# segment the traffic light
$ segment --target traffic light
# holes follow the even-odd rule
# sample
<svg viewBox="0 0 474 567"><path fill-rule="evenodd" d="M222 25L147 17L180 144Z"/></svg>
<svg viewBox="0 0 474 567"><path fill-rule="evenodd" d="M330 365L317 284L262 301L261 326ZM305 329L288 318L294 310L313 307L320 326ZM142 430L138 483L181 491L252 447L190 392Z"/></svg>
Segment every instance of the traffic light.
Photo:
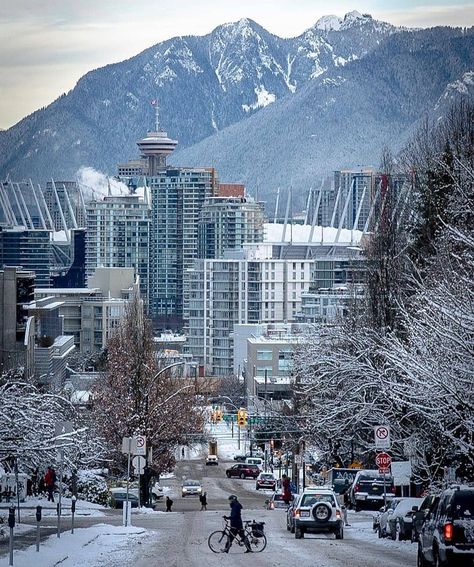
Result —
<svg viewBox="0 0 474 567"><path fill-rule="evenodd" d="M242 408L238 410L237 415L237 423L239 427L243 427L247 426L247 417L248 415L246 410Z"/></svg>
<svg viewBox="0 0 474 567"><path fill-rule="evenodd" d="M216 410L215 415L216 413L216 422L220 422L222 419L222 411L220 410Z"/></svg>

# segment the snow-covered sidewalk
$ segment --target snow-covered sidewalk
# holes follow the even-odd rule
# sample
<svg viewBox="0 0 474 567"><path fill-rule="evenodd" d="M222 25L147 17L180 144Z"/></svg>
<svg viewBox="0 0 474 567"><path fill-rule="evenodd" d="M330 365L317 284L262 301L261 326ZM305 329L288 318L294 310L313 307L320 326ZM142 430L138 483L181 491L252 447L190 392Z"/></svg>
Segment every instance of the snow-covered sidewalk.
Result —
<svg viewBox="0 0 474 567"><path fill-rule="evenodd" d="M132 559L136 552L136 548L150 532L146 529L131 526L127 528L101 524L88 528L76 529L74 534L62 533L60 539L55 535L50 537L41 544L39 553L34 545L22 551L14 551L14 567L53 567L57 565L64 567L99 567L117 565L125 565L127 561ZM1 565L8 565L8 556L3 556L0 560Z"/></svg>

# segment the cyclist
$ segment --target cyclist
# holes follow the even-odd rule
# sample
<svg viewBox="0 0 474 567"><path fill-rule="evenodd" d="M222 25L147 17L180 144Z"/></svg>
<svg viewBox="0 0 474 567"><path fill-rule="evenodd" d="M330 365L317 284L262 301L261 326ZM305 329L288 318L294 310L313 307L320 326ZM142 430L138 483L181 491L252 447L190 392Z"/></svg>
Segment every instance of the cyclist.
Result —
<svg viewBox="0 0 474 567"><path fill-rule="evenodd" d="M252 551L250 544L243 528L243 524L241 515L242 505L239 503L236 495L230 495L228 498L231 510L230 517L225 516L225 519L230 519L230 532L225 547L222 551L228 553L233 541L238 534L246 546L246 553L251 553Z"/></svg>

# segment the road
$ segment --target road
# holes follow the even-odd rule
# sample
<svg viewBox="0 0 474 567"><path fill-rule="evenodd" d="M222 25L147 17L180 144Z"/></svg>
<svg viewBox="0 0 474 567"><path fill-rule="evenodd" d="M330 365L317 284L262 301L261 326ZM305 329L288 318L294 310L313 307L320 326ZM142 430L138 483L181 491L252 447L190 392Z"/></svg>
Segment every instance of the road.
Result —
<svg viewBox="0 0 474 567"><path fill-rule="evenodd" d="M265 530L269 542L264 552L252 555L251 565L257 567L296 565L300 567L348 567L378 567L382 562L385 567L407 567L416 565L416 547L408 542L394 542L387 540L379 540L371 530L371 518L369 513L350 513L351 527L346 528L344 540L335 540L333 535L320 534L316 535L306 534L304 539L296 540L292 534L286 530L285 510L268 511L265 507L265 500L270 497L271 492L256 492L254 480L227 479L224 472L229 463L220 462L218 467L206 467L202 459L178 462L174 478L163 480L162 485L169 487L174 503L172 513L133 514L133 524L151 530L137 546L129 551L135 567L149 567L153 565L165 565L171 567L196 566L249 565L249 556L243 553L244 549L237 546L232 547L229 555L212 553L207 544L208 534L222 526L222 515L229 512L228 494L236 494L243 506L243 518L266 521ZM201 512L198 497L182 498L180 488L183 477L200 480L208 495L208 512ZM110 510L105 517L77 517L76 527L84 527L99 523L121 525L121 511ZM107 558L106 567L123 567L123 556L112 553ZM54 518L45 519L45 525L54 525ZM164 503L160 502L156 509L164 512ZM65 519L65 528L70 521Z"/></svg>

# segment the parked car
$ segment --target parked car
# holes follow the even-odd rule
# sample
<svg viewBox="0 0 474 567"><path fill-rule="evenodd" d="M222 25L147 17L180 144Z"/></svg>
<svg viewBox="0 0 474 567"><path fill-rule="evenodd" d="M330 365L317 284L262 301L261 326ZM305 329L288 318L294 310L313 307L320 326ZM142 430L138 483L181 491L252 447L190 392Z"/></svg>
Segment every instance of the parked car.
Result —
<svg viewBox="0 0 474 567"><path fill-rule="evenodd" d="M270 499L266 501L267 507L268 510L281 509L287 509L288 506L285 502L283 498L283 494L280 493L276 493L272 495L271 499Z"/></svg>
<svg viewBox="0 0 474 567"><path fill-rule="evenodd" d="M126 488L120 487L115 488L111 488L109 492L109 505L113 508L123 508L125 501L126 503L127 493ZM128 498L131 503L132 508L138 508L139 504L138 494L129 490Z"/></svg>
<svg viewBox="0 0 474 567"><path fill-rule="evenodd" d="M336 539L343 539L343 515L335 494L332 490L321 488L306 488L299 497L294 512L295 539L303 538L305 533L310 532L331 532L335 534Z"/></svg>
<svg viewBox="0 0 474 567"><path fill-rule="evenodd" d="M418 509L424 499L420 498L415 498L405 497L403 498L397 498L393 499L392 504L387 513L387 516L384 528L384 534L393 539L399 541L408 539L411 540L413 517L414 512L413 508Z"/></svg>
<svg viewBox="0 0 474 567"><path fill-rule="evenodd" d="M474 487L466 487L456 486L443 491L440 495L438 503L433 505L426 517L420 533L418 547L418 567L438 566L442 565L448 567L472 566L474 562Z"/></svg>
<svg viewBox="0 0 474 567"><path fill-rule="evenodd" d="M388 519L400 501L402 499L398 497L391 500L386 506L382 506L379 511L378 523L378 527L377 531L379 539L388 535L386 530L387 530Z"/></svg>
<svg viewBox="0 0 474 567"><path fill-rule="evenodd" d="M439 499L439 495L432 494L425 496L418 510L413 515L412 536L412 542L416 542L418 541L422 526L428 514L433 507L438 503Z"/></svg>
<svg viewBox="0 0 474 567"><path fill-rule="evenodd" d="M202 487L200 482L196 480L185 480L182 485L182 497L191 496L200 496L202 492Z"/></svg>
<svg viewBox="0 0 474 567"><path fill-rule="evenodd" d="M267 473L263 472L258 475L256 482L256 490L263 489L268 489L275 490L276 488L277 481L273 473Z"/></svg>
<svg viewBox="0 0 474 567"><path fill-rule="evenodd" d="M218 465L218 459L217 455L208 455L206 459L206 466L214 465Z"/></svg>
<svg viewBox="0 0 474 567"><path fill-rule="evenodd" d="M295 514L297 506L299 499L299 494L293 495L293 500L287 508L287 530L294 534L295 531Z"/></svg>
<svg viewBox="0 0 474 567"><path fill-rule="evenodd" d="M259 466L252 464L239 463L232 466L226 470L226 476L229 478L234 477L238 477L243 479L249 477L256 479L260 473Z"/></svg>
<svg viewBox="0 0 474 567"><path fill-rule="evenodd" d="M350 504L356 512L364 508L374 510L379 509L384 502L384 485L385 487L385 497L387 501L394 498L395 489L392 475L383 475L379 474L378 470L359 470L356 475L353 483L349 491L349 496Z"/></svg>

